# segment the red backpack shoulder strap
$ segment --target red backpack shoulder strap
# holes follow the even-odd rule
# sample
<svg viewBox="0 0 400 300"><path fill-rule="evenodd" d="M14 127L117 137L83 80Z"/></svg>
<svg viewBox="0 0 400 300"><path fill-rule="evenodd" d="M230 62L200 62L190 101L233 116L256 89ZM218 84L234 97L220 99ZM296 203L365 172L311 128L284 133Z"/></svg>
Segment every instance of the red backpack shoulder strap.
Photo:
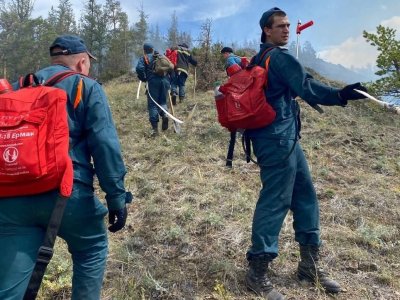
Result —
<svg viewBox="0 0 400 300"><path fill-rule="evenodd" d="M278 47L276 46L268 48L260 55L258 62L261 63L262 63L262 62L267 54L272 50ZM268 70L270 56L268 57L267 58L265 62L264 68Z"/></svg>
<svg viewBox="0 0 400 300"><path fill-rule="evenodd" d="M270 60L271 56L268 56L265 61L264 67L267 72L266 71L266 76L265 85L263 86L267 87L268 83L268 72ZM272 50L278 47L275 46L273 47L267 48L261 55L259 61L259 63L263 63L262 62L267 54Z"/></svg>

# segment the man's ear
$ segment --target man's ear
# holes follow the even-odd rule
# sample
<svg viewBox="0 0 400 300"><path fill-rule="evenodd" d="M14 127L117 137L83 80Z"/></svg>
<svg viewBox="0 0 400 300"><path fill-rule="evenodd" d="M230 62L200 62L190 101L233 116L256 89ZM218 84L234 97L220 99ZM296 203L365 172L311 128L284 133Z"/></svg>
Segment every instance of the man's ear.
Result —
<svg viewBox="0 0 400 300"><path fill-rule="evenodd" d="M271 28L265 27L264 26L263 30L266 36L266 37L270 37L271 35Z"/></svg>
<svg viewBox="0 0 400 300"><path fill-rule="evenodd" d="M77 62L76 65L76 70L74 70L80 73L83 73L85 66L85 60L90 58L81 57Z"/></svg>

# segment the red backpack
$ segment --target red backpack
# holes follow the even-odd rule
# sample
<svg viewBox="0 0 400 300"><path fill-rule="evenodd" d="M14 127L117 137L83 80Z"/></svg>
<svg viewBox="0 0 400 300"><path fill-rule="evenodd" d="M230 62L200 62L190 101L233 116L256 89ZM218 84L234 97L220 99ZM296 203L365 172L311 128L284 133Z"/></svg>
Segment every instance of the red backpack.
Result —
<svg viewBox="0 0 400 300"><path fill-rule="evenodd" d="M267 79L270 56L265 61L265 68L251 64L246 68L232 75L225 84L219 87L219 91L223 94L216 98L216 104L218 119L221 125L231 131L235 131L239 129L255 129L264 127L270 124L274 121L276 113L267 100L265 96L264 90L267 85ZM261 55L260 62L262 61L264 56L274 48L269 48Z"/></svg>
<svg viewBox="0 0 400 300"><path fill-rule="evenodd" d="M166 49L166 51L165 55L171 62L174 66L175 67L176 67L178 58L178 54L177 50Z"/></svg>
<svg viewBox="0 0 400 300"><path fill-rule="evenodd" d="M32 74L26 76L22 88L18 90L0 95L0 197L23 196L37 194L55 189L59 187L61 195L67 197L71 195L73 183L73 171L72 162L68 154L69 146L69 133L66 108L67 96L65 91L51 86L63 79L76 73L72 71L67 71L55 75L42 85L38 83L38 79ZM33 80L37 85L31 85Z"/></svg>
<svg viewBox="0 0 400 300"><path fill-rule="evenodd" d="M246 57L240 57L241 61L240 65L242 68L243 69L247 68L250 63L249 59Z"/></svg>

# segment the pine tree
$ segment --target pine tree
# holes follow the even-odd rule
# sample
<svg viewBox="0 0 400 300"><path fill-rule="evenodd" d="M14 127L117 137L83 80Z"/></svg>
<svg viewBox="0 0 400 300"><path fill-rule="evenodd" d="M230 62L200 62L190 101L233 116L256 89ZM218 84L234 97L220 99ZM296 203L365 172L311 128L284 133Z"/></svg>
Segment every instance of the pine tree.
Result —
<svg viewBox="0 0 400 300"><path fill-rule="evenodd" d="M48 30L48 24L41 18L32 19L31 16L33 9L33 1L29 0L11 0L8 5L1 8L0 15L0 68L2 75L12 81L16 80L18 77L30 72L34 72L45 65L48 60L48 47L49 43Z"/></svg>
<svg viewBox="0 0 400 300"><path fill-rule="evenodd" d="M177 46L179 41L178 40L179 35L178 28L178 19L176 13L176 11L174 11L171 17L171 24L168 30L167 39L167 43L169 47L176 46Z"/></svg>
<svg viewBox="0 0 400 300"><path fill-rule="evenodd" d="M400 41L396 39L396 30L391 28L378 25L376 34L364 31L363 36L371 45L376 47L379 52L376 63L379 69L376 74L384 77L379 79L369 87L372 92L379 95L400 97Z"/></svg>
<svg viewBox="0 0 400 300"><path fill-rule="evenodd" d="M96 0L88 0L85 6L84 10L84 14L81 18L81 35L90 51L97 57L97 61L92 64L91 72L92 76L98 77L102 72L104 61L104 57L107 41L107 18L100 4L97 4Z"/></svg>
<svg viewBox="0 0 400 300"><path fill-rule="evenodd" d="M132 32L133 30L134 38L134 54L137 58L143 55L143 45L146 40L147 40L148 36L149 26L147 20L148 16L145 12L142 4L140 9L138 10L139 14L139 21L135 23Z"/></svg>
<svg viewBox="0 0 400 300"><path fill-rule="evenodd" d="M112 0L108 0L104 8L105 14L107 17L107 26L108 30L107 39L107 50L104 61L104 68L100 78L105 80L125 74L129 73L132 68L132 33L129 29L128 22L128 17L126 13L122 11L119 1Z"/></svg>
<svg viewBox="0 0 400 300"><path fill-rule="evenodd" d="M181 32L179 33L178 42L179 44L186 43L189 47L189 49L192 45L192 38L190 34L186 32Z"/></svg>
<svg viewBox="0 0 400 300"><path fill-rule="evenodd" d="M151 28L149 31L149 41L154 45L155 49L157 49L160 51L162 51L167 48L167 46L160 32L158 24L156 24L155 28Z"/></svg>
<svg viewBox="0 0 400 300"><path fill-rule="evenodd" d="M69 34L77 34L77 26L72 6L70 0L59 0L58 6L55 10L52 6L47 19L49 24L53 29L56 35Z"/></svg>
<svg viewBox="0 0 400 300"><path fill-rule="evenodd" d="M197 86L201 89L208 89L212 88L214 82L220 80L220 75L223 69L220 52L221 48L220 44L212 44L212 20L208 19L201 25L201 31L199 39L199 49L194 49L198 62L197 72L198 76Z"/></svg>

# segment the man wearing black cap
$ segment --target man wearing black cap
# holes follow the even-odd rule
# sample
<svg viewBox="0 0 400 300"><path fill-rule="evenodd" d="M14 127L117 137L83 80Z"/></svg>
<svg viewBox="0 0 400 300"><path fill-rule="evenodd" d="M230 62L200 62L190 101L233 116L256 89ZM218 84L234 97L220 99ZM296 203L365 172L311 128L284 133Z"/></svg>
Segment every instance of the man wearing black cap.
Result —
<svg viewBox="0 0 400 300"><path fill-rule="evenodd" d="M171 85L171 89L172 101L175 105L176 101L176 97L179 95L180 103L185 99L186 93L185 85L188 75L189 67L189 63L193 65L193 66L197 66L197 61L193 57L190 52L189 47L186 43L178 44L177 50L178 52L177 63L175 71L175 75L172 80Z"/></svg>
<svg viewBox="0 0 400 300"><path fill-rule="evenodd" d="M241 64L241 58L233 54L233 49L229 47L223 47L220 51L224 58L226 62L225 63L225 69L227 73L228 76L231 76L242 69Z"/></svg>
<svg viewBox="0 0 400 300"><path fill-rule="evenodd" d="M149 121L152 127L152 131L151 135L154 137L158 135L158 129L159 115L162 119L162 123L161 127L163 131L168 130L168 118L164 111L157 106L159 105L166 111L168 110L167 105L167 99L169 87L169 81L167 76L154 73L152 68L155 57L155 53L153 45L149 43L144 43L143 48L144 55L139 59L136 68L136 72L139 79L143 82L147 82L147 97L148 105Z"/></svg>
<svg viewBox="0 0 400 300"><path fill-rule="evenodd" d="M283 222L289 210L293 211L295 239L300 244L300 260L297 272L299 279L317 283L327 292L336 293L340 291L340 285L329 278L327 273L322 270L319 264L319 249L321 242L320 238L318 201L307 162L299 142L300 123L299 118L299 104L294 100L298 95L313 107L318 104L329 105L346 106L348 100L356 100L364 97L352 89L356 88L365 91L366 89L358 83L347 86L342 89L338 89L327 86L313 79L300 64L283 46L288 43L290 23L284 11L275 7L263 13L259 23L262 31L260 51L255 58L255 62L261 66L265 66L266 58L270 57L268 73L268 85L265 90L266 97L276 112L276 119L270 126L245 132L250 139L260 167L260 175L263 184L253 217L252 236L252 244L247 253L247 258L249 262L249 270L246 276L247 286L258 294L270 300L284 299L283 295L274 289L267 275L268 264L278 255L278 237Z"/></svg>
<svg viewBox="0 0 400 300"><path fill-rule="evenodd" d="M62 89L67 93L67 105L70 140L70 149L69 154L72 160L74 172L73 192L67 203L58 235L66 241L73 263L72 292L71 298L75 300L81 299L96 300L100 299L101 290L106 262L108 248L107 233L104 223L104 216L109 212L110 231L115 232L123 228L128 214L126 203L132 200L130 193L125 191L124 178L126 171L121 152L120 145L106 96L100 84L88 77L91 61L94 57L87 49L83 40L76 36L64 35L56 38L50 47L51 65L35 73L40 82L45 82L48 78L66 71L73 71L77 73L57 83L55 87ZM0 265L0 299L22 299L34 267L39 247L42 244L46 229L58 192L55 190L38 195L0 199L0 242L2 246ZM102 204L94 193L94 175L97 176L101 189L105 192L108 209Z"/></svg>

